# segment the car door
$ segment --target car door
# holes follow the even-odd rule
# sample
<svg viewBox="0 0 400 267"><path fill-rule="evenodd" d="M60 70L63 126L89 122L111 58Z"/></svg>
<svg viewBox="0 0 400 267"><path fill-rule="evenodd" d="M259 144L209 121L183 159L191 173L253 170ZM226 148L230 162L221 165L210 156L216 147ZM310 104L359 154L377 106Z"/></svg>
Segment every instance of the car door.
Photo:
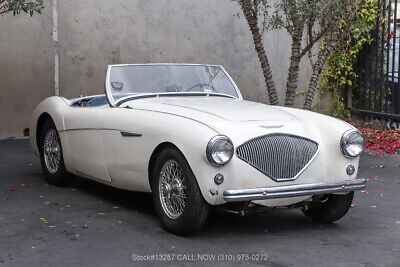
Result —
<svg viewBox="0 0 400 267"><path fill-rule="evenodd" d="M102 180L107 182L111 182L108 172L105 160L104 147L103 148L101 127L99 121L102 112L104 112L104 107L71 107L70 111L66 113L64 120L67 138L71 155L73 168L78 174Z"/></svg>
<svg viewBox="0 0 400 267"><path fill-rule="evenodd" d="M143 116L144 112L130 109L116 107L111 109L106 113L102 115L100 122L101 124L105 158L109 173L115 186L129 190L142 191L150 191L148 180L148 175L147 171L148 161L154 148L151 139L151 135L145 133L141 121L148 119Z"/></svg>

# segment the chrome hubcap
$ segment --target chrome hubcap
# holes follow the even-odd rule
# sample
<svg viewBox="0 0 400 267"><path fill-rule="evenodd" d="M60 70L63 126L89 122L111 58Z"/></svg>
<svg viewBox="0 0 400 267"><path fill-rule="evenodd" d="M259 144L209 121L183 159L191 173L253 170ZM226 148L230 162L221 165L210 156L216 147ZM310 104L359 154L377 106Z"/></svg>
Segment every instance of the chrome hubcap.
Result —
<svg viewBox="0 0 400 267"><path fill-rule="evenodd" d="M61 158L61 147L59 138L57 133L55 129L50 129L46 134L43 147L43 151L45 164L48 171L52 174L54 174L58 169L60 164Z"/></svg>
<svg viewBox="0 0 400 267"><path fill-rule="evenodd" d="M172 219L176 219L183 213L186 203L186 182L183 173L182 169L178 163L173 160L167 160L164 164L161 170L159 180L159 195L162 207L165 213L168 217Z"/></svg>

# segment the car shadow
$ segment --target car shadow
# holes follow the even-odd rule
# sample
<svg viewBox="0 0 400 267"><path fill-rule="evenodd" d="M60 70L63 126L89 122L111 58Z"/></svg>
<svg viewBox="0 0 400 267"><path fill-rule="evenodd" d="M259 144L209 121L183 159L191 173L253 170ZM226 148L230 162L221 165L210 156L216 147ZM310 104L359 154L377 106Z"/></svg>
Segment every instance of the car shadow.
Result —
<svg viewBox="0 0 400 267"><path fill-rule="evenodd" d="M119 207L149 215L156 217L155 211L153 207L152 195L149 193L137 192L120 189L92 180L73 175L69 183L68 182L68 187L75 188L84 193L92 196L106 202Z"/></svg>
<svg viewBox="0 0 400 267"><path fill-rule="evenodd" d="M328 224L313 222L308 218L299 210L280 210L278 211L269 211L259 214L247 214L243 216L222 211L213 212L209 218L204 228L203 233L205 235L220 236L227 234L235 234L258 235L265 233L284 234L292 232L298 232L302 233L322 228L334 229L338 229L341 227L336 224Z"/></svg>
<svg viewBox="0 0 400 267"><path fill-rule="evenodd" d="M200 234L186 237L188 238L196 238L196 236L222 236L226 234L233 234L260 235L260 233L268 233L283 234L291 232L301 232L323 228L334 229L340 229L340 225L336 224L323 224L314 222L309 219L299 210L274 210L259 214L250 213L243 216L216 208L212 208L206 223ZM152 220L157 220L157 216L154 209L151 193L146 193L136 192L119 189L91 180L76 176L72 176L68 187L77 189L84 194L90 195L93 197L128 210L138 212L149 217Z"/></svg>

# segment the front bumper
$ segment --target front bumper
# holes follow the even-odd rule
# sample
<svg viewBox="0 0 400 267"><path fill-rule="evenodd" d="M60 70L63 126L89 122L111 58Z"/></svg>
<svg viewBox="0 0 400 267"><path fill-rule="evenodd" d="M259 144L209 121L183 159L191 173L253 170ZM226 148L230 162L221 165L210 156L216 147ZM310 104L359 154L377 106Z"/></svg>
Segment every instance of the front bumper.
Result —
<svg viewBox="0 0 400 267"><path fill-rule="evenodd" d="M308 196L326 194L337 193L341 193L365 189L366 185L366 181L364 178L359 178L361 179L348 180L335 183L322 183L304 184L283 186L263 188L246 189L230 190L225 190L223 193L224 200L229 202L247 201L286 198L304 196Z"/></svg>

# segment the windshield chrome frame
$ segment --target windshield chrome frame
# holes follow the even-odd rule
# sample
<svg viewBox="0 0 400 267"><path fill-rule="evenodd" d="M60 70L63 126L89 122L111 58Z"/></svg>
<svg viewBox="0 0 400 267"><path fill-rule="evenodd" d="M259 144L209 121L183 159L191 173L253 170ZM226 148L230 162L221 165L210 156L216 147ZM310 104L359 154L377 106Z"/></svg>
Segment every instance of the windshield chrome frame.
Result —
<svg viewBox="0 0 400 267"><path fill-rule="evenodd" d="M197 64L175 63L149 63L145 64L120 64L108 65L105 82L105 86L106 96L108 102L111 107L117 107L124 102L126 102L131 98L133 99L138 98L147 97L170 96L204 96L218 96L229 97L241 100L243 100L242 95L238 87L232 78L228 73L223 66L219 65L205 64ZM123 97L118 99L117 101L113 98L110 86L110 75L112 67L133 66L160 66L158 65L175 66L200 66L219 67L228 78L232 84L237 93L237 97L230 95L219 93L195 92L197 93L189 92L166 92L154 93L134 94Z"/></svg>

